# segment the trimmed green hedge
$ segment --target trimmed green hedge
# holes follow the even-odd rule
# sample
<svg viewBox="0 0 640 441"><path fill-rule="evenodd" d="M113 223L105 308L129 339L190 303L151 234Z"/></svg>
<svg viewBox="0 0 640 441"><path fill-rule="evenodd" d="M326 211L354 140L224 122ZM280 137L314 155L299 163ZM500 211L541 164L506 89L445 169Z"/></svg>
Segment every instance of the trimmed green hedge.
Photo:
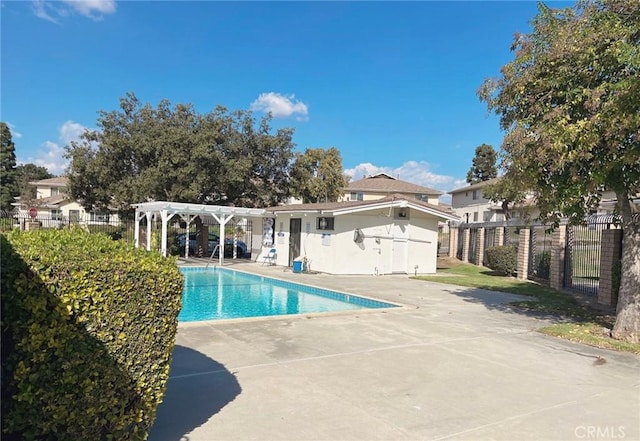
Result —
<svg viewBox="0 0 640 441"><path fill-rule="evenodd" d="M487 266L498 273L510 276L514 274L517 269L516 251L515 246L507 245L503 246L491 247L486 250L487 260Z"/></svg>
<svg viewBox="0 0 640 441"><path fill-rule="evenodd" d="M2 423L3 439L112 440L142 440L146 438L164 394L177 327L177 316L181 308L182 276L173 258L166 259L157 254L139 250L101 234L90 234L79 229L23 232L14 231L5 236L0 235L2 267Z"/></svg>

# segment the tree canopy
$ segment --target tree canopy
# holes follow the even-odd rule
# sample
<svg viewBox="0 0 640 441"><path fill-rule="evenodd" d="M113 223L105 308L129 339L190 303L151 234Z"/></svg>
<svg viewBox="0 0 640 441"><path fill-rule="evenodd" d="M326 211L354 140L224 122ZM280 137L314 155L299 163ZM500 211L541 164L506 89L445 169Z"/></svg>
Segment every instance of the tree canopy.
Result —
<svg viewBox="0 0 640 441"><path fill-rule="evenodd" d="M130 204L152 200L260 207L276 204L288 196L289 169L293 153L292 129L284 128L272 133L269 115L256 122L250 111L229 111L220 105L209 113L199 114L190 103L173 105L167 100L162 100L155 109L149 104L142 104L132 92L120 99L120 109L108 112L100 111L98 119L98 130L86 131L79 142L72 142L66 149L70 163L68 171L70 195L88 209L114 208L124 214L131 212Z"/></svg>
<svg viewBox="0 0 640 441"><path fill-rule="evenodd" d="M472 165L467 174L466 181L471 184L473 184L489 180L497 177L497 153L491 145L483 144L476 148L474 157L472 161Z"/></svg>
<svg viewBox="0 0 640 441"><path fill-rule="evenodd" d="M16 180L16 162L15 147L10 129L5 122L0 122L0 210L11 211L13 208L12 204L18 194L18 190Z"/></svg>
<svg viewBox="0 0 640 441"><path fill-rule="evenodd" d="M336 202L348 183L348 179L344 174L341 155L337 148L333 147L328 149L318 148L307 148L304 153L296 155L291 174L291 192L293 196L302 198L304 203L327 202Z"/></svg>
<svg viewBox="0 0 640 441"><path fill-rule="evenodd" d="M49 172L46 167L37 165L30 163L18 165L16 168L16 179L18 188L18 192L21 202L32 200L36 198L36 187L30 184L30 182L46 179L54 177L54 175Z"/></svg>
<svg viewBox="0 0 640 441"><path fill-rule="evenodd" d="M502 147L502 166L507 170L503 179L509 183L510 191L534 191L542 219L556 223L565 215L573 223L584 223L585 215L597 207L603 190L613 190L616 195L624 229L622 276L616 324L612 333L621 338L636 341L640 339L640 247L640 232L638 217L633 216L630 198L640 193L640 9L637 2L622 0L580 1L570 8L552 10L541 3L530 34L516 36L512 48L516 58L501 68L501 77L486 80L478 92L480 96L499 117L506 134Z"/></svg>

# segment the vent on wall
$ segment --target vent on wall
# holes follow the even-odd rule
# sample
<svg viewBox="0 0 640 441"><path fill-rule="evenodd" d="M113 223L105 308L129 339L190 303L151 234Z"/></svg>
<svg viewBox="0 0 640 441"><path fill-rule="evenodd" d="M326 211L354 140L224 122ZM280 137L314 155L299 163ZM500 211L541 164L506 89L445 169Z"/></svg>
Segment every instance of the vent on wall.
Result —
<svg viewBox="0 0 640 441"><path fill-rule="evenodd" d="M395 208L394 213L394 218L397 219L404 220L408 220L409 218L409 209L405 207L398 207L400 208Z"/></svg>

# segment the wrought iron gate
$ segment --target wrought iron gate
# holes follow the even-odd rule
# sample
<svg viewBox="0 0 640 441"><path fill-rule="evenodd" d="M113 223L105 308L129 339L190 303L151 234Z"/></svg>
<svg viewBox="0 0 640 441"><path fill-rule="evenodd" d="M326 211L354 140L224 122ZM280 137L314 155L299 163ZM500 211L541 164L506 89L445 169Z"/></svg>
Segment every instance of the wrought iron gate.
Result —
<svg viewBox="0 0 640 441"><path fill-rule="evenodd" d="M609 228L610 223L594 217L589 220L588 225L572 226L567 227L565 258L565 268L564 287L573 290L586 294L596 296L598 294L600 271L600 261L602 230Z"/></svg>

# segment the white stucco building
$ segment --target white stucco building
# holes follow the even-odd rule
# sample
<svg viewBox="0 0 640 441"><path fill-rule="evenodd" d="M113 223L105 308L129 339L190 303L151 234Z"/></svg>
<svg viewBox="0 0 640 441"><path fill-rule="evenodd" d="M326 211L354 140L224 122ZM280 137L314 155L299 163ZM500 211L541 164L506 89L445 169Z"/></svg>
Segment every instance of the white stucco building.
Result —
<svg viewBox="0 0 640 441"><path fill-rule="evenodd" d="M484 188L489 185L497 182L500 178L498 177L456 189L449 192L452 196L451 209L460 218L460 222L467 223L475 223L500 222L505 221L505 215L503 209L502 204L491 201L484 196ZM509 213L512 218L535 218L539 216L539 209L533 204L533 194L526 201L516 206L510 205Z"/></svg>
<svg viewBox="0 0 640 441"><path fill-rule="evenodd" d="M119 225L118 213L106 211L86 211L77 201L70 199L67 194L68 178L63 176L29 182L36 187L36 199L25 201L19 199L12 205L16 206L18 218L24 219L30 217L30 212L35 212L35 219L43 222L45 227L53 227L77 223L86 224L104 224Z"/></svg>
<svg viewBox="0 0 640 441"><path fill-rule="evenodd" d="M303 258L311 270L333 274L419 274L436 273L438 232L438 221L459 220L453 215L432 204L401 195L392 195L384 198L367 201L350 201L327 203L286 205L267 208L260 228L254 228L254 249L257 240L262 242L262 251L255 254L259 262L275 247L276 251L275 265L291 266L295 258Z"/></svg>

